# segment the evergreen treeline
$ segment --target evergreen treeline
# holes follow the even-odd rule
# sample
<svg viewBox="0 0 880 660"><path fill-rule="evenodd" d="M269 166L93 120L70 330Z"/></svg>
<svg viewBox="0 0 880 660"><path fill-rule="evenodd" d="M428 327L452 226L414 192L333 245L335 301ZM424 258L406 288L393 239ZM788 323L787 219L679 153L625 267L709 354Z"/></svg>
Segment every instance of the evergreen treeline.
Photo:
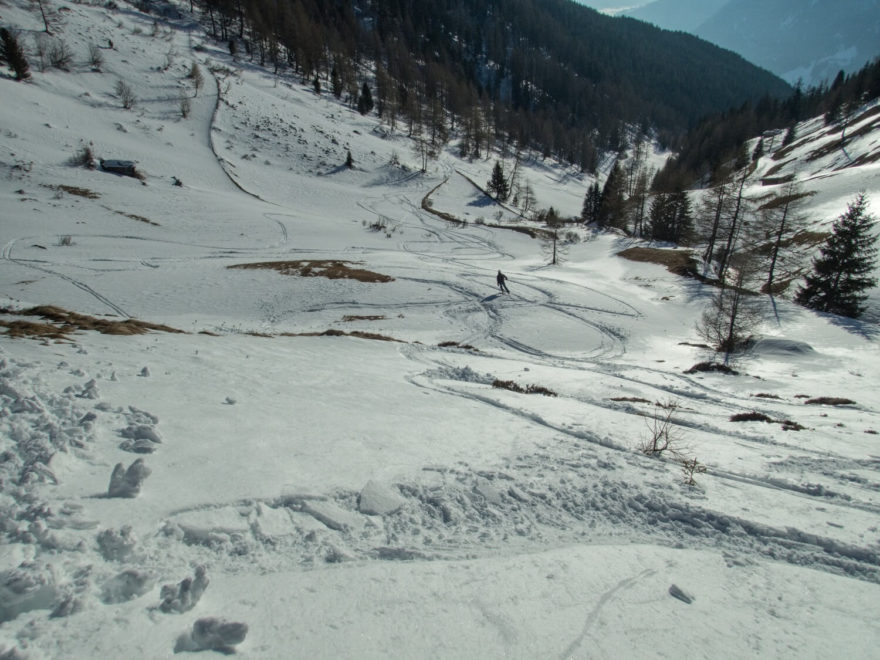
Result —
<svg viewBox="0 0 880 660"><path fill-rule="evenodd" d="M621 148L629 127L637 126L663 141L673 140L707 114L767 96L774 99L791 91L784 82L727 51L683 33L666 32L632 19L609 17L567 0L244 0L201 0L212 34L267 66L291 68L318 89L328 80L331 92L357 107L365 82L371 86L377 114L394 127L401 121L411 134L423 135L433 144L444 140L452 128L460 129L463 155L481 155L498 139L594 170L600 150Z"/></svg>
<svg viewBox="0 0 880 660"><path fill-rule="evenodd" d="M746 141L773 129L785 130L780 146L792 143L796 140L795 123L824 114L826 123L833 124L846 118L856 108L869 101L880 97L880 58L862 68L859 72L847 76L841 71L831 85L811 88L805 91L798 86L787 99L762 98L757 103L747 102L733 110L707 117L678 144L674 145L678 155L655 177L654 188L661 190L672 189L683 182L687 184L697 181L707 183L721 165L739 160L741 167L750 155L742 153L742 146Z"/></svg>

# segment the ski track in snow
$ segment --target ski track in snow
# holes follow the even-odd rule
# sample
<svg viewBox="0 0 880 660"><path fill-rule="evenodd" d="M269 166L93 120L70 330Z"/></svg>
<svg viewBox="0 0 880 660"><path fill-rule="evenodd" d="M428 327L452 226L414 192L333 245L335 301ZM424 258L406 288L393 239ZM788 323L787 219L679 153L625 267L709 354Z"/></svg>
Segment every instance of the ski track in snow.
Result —
<svg viewBox="0 0 880 660"><path fill-rule="evenodd" d="M512 424L538 430L554 444L503 458L492 470L463 464L429 466L394 485L401 507L377 517L360 513L357 492L301 493L206 502L166 512L158 530L137 540L129 559L147 570L222 562L231 572L313 570L345 562L443 561L522 554L577 544L651 543L674 548L706 548L722 553L729 566L745 566L760 557L880 584L880 547L875 541L851 542L831 521L826 534L761 523L755 516L712 510L698 491L669 485L671 462L646 458L619 439L553 416L552 401L491 389L492 374L526 366L560 384L559 396L591 416L596 409L642 423L655 409L608 398L618 385L651 401L673 398L683 404L675 419L676 426L749 446L762 445L780 451L764 472L713 466L700 478L722 488L748 489L755 496L801 502L808 506L872 517L880 514L879 479L858 472L878 472L880 457L859 459L804 445L793 432L785 441L723 423L734 413L758 410L780 420L805 409L788 401L760 401L723 389L712 380L626 362L628 343L624 322L647 317L639 305L586 285L556 280L540 268L518 273L514 295L499 295L492 286L494 270L515 258L501 246L494 231L474 223L463 229L425 212L418 201L434 182L413 172L388 183L397 189L358 200L357 208L404 231L395 249L351 246L345 256L402 252L410 260L398 267L397 280L443 291L449 299L368 303L343 299L292 310L285 295L258 301L263 323L269 329L301 311L359 310L405 314L429 311L450 323L465 343L485 347L478 352L405 343L398 350L413 368L405 381L415 389L457 399L502 414ZM174 454L175 440L161 441L159 417L128 402L104 401L99 388L113 366L95 367L96 375L62 361L41 367L0 348L0 433L9 440L0 463L0 484L17 484L2 493L3 532L18 545L35 547L60 560L33 563L23 581L31 580L39 597L1 606L6 616L93 599L96 587L116 574L122 562L83 567L84 548L94 547L96 534L119 531L83 515L84 502L107 500L105 492L53 499L50 486L62 483L66 461L79 461L106 482L111 469L96 458L95 447L110 440L126 452L124 466L153 452ZM264 205L259 217L276 227L266 245L233 245L106 234L88 238L174 245L193 249L193 256L131 261L151 270L179 261L249 258L274 259L318 252L297 245L291 234L299 217L265 193L252 191L215 142L222 110L221 81L212 71L216 97L205 137L220 171L240 193ZM512 329L522 313L548 324L568 322L594 343L581 350L549 349L534 340L517 339ZM601 594L567 642L562 659L583 654L602 609L656 571L647 569L622 579ZM15 258L16 246L24 237L6 242L1 260L57 278L86 292L118 316L129 318L123 306L84 281L61 271L71 264ZM477 608L508 645L516 642L517 630L490 605L477 602ZM594 380L602 388L565 391L568 376ZM51 390L53 372L63 372L71 384L61 392ZM799 482L797 474L820 475L829 481L820 485ZM440 176L453 176L453 166L443 162ZM877 411L864 409L859 412L877 422ZM103 553L127 549L121 542Z"/></svg>

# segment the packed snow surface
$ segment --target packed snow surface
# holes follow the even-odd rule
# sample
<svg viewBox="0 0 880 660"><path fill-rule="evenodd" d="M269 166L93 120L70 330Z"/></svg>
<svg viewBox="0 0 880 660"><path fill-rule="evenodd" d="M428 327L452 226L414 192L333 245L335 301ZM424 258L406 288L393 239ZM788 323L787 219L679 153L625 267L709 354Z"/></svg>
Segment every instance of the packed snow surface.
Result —
<svg viewBox="0 0 880 660"><path fill-rule="evenodd" d="M876 302L866 321L844 323L779 300L769 302L757 349L734 365L739 375L685 371L710 358L693 327L712 290L653 265L618 258L632 240L577 229L562 264L550 267L540 239L501 227L523 223L481 192L495 159L459 161L452 146L422 173L403 127L393 131L286 73L275 76L246 59L234 60L188 19L155 19L121 3L118 9L53 2L54 31L76 53L70 71L34 68L30 83L0 78L0 287L6 323L46 320L18 313L45 304L104 321L134 319L162 326L144 334L105 334L86 328L58 338L0 336L0 656L18 658L166 657L192 651L234 652L243 658L872 657L880 640L880 408ZM803 176L815 221L827 223L863 188L877 205L880 185L876 163L850 161L876 148L876 133L864 129L845 157L832 150ZM520 168L542 204L576 216L590 178L557 164L527 156ZM97 158L136 161L143 180L70 164L85 144ZM294 262L335 262L383 276L376 281L306 276ZM34 6L3 5L2 22L18 27L26 44L43 29ZM639 450L657 424L670 417L674 449L652 458ZM113 91L119 78L130 82L138 102L125 111ZM89 43L101 46L104 62L96 72L84 60ZM206 79L197 95L187 75L195 61ZM498 269L509 275L510 296L494 286ZM190 96L191 112L181 118L180 95ZM770 421L730 421L747 412Z"/></svg>

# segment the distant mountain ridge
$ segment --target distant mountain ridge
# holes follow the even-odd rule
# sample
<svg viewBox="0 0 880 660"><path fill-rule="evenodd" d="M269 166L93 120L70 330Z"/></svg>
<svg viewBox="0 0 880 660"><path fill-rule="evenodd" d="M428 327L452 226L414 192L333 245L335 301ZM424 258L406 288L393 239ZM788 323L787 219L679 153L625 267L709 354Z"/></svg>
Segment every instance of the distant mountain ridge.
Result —
<svg viewBox="0 0 880 660"><path fill-rule="evenodd" d="M624 13L629 16L652 23L665 29L687 31L711 42L740 54L748 60L778 75L792 84L801 79L805 85L819 84L833 78L840 69L850 74L880 55L880 0L714 0L656 0L649 4Z"/></svg>

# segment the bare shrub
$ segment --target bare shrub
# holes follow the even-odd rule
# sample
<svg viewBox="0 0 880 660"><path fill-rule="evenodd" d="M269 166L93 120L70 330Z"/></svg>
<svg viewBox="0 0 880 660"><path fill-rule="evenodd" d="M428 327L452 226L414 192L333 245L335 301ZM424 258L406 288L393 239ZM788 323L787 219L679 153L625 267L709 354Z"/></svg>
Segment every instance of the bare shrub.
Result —
<svg viewBox="0 0 880 660"><path fill-rule="evenodd" d="M116 84L114 89L117 96L120 100L124 109L129 109L133 108L136 102L136 97L130 85L126 81L119 79Z"/></svg>
<svg viewBox="0 0 880 660"><path fill-rule="evenodd" d="M88 47L88 51L89 63L94 71L101 71L104 61L104 57L102 49L96 44L90 43Z"/></svg>
<svg viewBox="0 0 880 660"><path fill-rule="evenodd" d="M83 144L69 160L69 164L76 167L84 167L90 169L95 169L97 160L90 144Z"/></svg>
<svg viewBox="0 0 880 660"><path fill-rule="evenodd" d="M49 58L48 54L52 40L46 33L39 33L34 36L34 52L38 59L38 64L40 72L44 72L48 67Z"/></svg>
<svg viewBox="0 0 880 660"><path fill-rule="evenodd" d="M60 39L56 39L51 42L48 52L49 63L54 68L65 71L69 71L73 59L73 55L70 49L64 41Z"/></svg>
<svg viewBox="0 0 880 660"><path fill-rule="evenodd" d="M684 484L690 486L695 486L696 482L694 478L694 474L699 474L706 473L707 467L699 462L696 457L692 458L686 458L681 460Z"/></svg>
<svg viewBox="0 0 880 660"><path fill-rule="evenodd" d="M197 96L198 92L204 84L204 78L200 68L196 62L193 62L189 73L187 77L192 81L194 89L194 96Z"/></svg>
<svg viewBox="0 0 880 660"><path fill-rule="evenodd" d="M191 101L187 94L181 89L179 96L179 108L181 117L185 119L189 117L191 110Z"/></svg>
<svg viewBox="0 0 880 660"><path fill-rule="evenodd" d="M72 235L65 235L60 237L58 245L64 247L73 245Z"/></svg>
<svg viewBox="0 0 880 660"><path fill-rule="evenodd" d="M647 434L639 448L642 453L651 456L661 455L664 451L676 452L676 448L681 439L681 435L674 423L672 418L680 408L680 404L672 399L666 402L658 404L654 414L648 421L646 418Z"/></svg>

